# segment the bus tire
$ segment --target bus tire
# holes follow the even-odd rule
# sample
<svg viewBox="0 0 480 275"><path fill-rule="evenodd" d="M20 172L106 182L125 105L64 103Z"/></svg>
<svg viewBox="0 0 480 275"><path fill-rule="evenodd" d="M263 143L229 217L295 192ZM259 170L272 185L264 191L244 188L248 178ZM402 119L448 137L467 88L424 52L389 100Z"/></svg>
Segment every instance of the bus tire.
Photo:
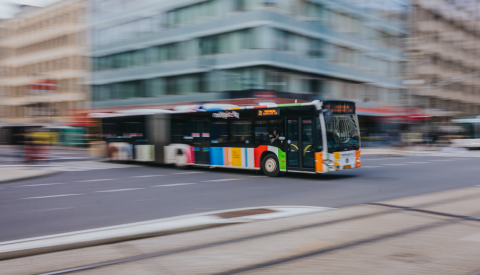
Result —
<svg viewBox="0 0 480 275"><path fill-rule="evenodd" d="M187 167L187 157L181 150L177 150L175 157L175 167L181 169L186 169Z"/></svg>
<svg viewBox="0 0 480 275"><path fill-rule="evenodd" d="M267 154L262 160L262 169L264 173L264 174L270 177L276 177L280 174L279 163L277 156L274 154Z"/></svg>

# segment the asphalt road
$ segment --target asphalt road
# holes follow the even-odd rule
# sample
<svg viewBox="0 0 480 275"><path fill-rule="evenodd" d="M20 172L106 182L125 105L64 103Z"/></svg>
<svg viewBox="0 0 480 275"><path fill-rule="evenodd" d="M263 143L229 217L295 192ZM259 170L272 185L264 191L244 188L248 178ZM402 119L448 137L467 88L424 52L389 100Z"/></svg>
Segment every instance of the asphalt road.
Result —
<svg viewBox="0 0 480 275"><path fill-rule="evenodd" d="M362 168L321 175L291 174L277 178L269 178L255 172L243 170L194 168L187 170L179 170L169 167L115 164L96 162L75 163L75 169L49 177L0 185L0 241L5 241L94 228L202 212L244 207L284 205L294 205L339 207L474 185L479 184L478 175L480 158L462 156L458 154L441 154L443 155L397 157L367 156L362 157Z"/></svg>

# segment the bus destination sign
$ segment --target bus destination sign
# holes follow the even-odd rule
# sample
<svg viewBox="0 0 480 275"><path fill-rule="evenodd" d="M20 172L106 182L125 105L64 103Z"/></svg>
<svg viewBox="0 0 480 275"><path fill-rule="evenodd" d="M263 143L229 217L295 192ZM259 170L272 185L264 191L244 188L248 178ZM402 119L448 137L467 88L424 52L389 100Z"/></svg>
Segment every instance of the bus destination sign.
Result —
<svg viewBox="0 0 480 275"><path fill-rule="evenodd" d="M335 114L354 114L355 112L355 103L351 102L325 102L324 109L329 109Z"/></svg>
<svg viewBox="0 0 480 275"><path fill-rule="evenodd" d="M280 113L279 109L264 109L262 110L258 110L258 116L275 116L280 115Z"/></svg>

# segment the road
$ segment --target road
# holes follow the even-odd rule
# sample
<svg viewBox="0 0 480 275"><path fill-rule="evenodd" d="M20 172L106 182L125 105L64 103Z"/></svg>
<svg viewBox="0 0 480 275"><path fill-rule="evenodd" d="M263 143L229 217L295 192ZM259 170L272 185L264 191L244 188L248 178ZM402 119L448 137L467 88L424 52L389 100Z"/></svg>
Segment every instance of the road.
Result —
<svg viewBox="0 0 480 275"><path fill-rule="evenodd" d="M477 173L480 160L476 154L439 154L398 157L372 156L362 156L362 168L322 175L292 174L277 178L269 178L253 171L197 168L186 170L179 170L171 167L117 164L88 161L66 162L44 169L57 169L66 171L49 177L0 185L0 241L5 241L94 228L202 212L243 207L283 205L295 205L339 207L474 185L479 184Z"/></svg>

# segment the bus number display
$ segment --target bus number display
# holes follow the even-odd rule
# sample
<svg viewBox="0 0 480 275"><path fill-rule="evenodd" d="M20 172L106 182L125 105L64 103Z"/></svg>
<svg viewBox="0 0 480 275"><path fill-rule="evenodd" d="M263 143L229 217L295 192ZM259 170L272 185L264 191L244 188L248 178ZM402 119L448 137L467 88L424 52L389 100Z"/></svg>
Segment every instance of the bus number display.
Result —
<svg viewBox="0 0 480 275"><path fill-rule="evenodd" d="M354 103L346 102L327 102L329 103L325 104L325 109L329 109L335 114L354 114L355 112L355 107Z"/></svg>
<svg viewBox="0 0 480 275"><path fill-rule="evenodd" d="M258 110L258 116L276 116L280 114L279 109L266 109L262 110Z"/></svg>

